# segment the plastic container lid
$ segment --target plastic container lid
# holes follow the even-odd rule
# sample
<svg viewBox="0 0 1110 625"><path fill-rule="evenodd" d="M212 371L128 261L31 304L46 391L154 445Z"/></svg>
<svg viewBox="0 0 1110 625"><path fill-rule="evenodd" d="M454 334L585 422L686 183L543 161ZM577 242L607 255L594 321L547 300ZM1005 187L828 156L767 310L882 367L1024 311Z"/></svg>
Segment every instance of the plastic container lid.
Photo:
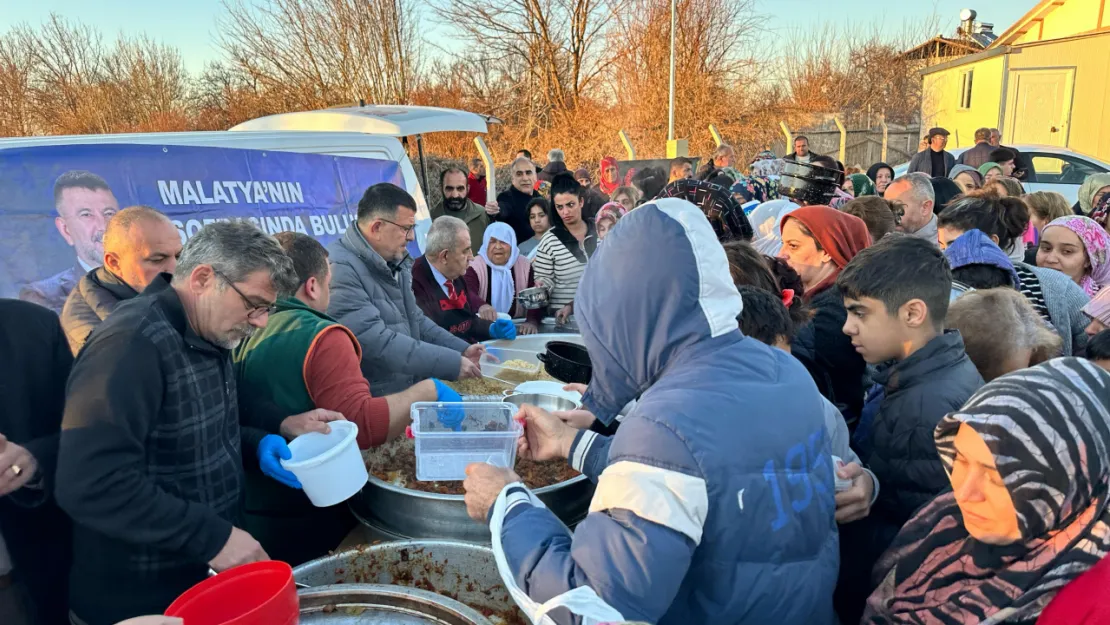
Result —
<svg viewBox="0 0 1110 625"><path fill-rule="evenodd" d="M501 402L471 402L461 403L417 402L411 406L412 430L415 441L416 477L418 481L458 481L466 479L465 469L468 464L485 462L497 466L511 468L515 465L517 439L524 428L513 418L517 410L512 404ZM459 429L455 430L452 426L460 417Z"/></svg>
<svg viewBox="0 0 1110 625"><path fill-rule="evenodd" d="M325 507L337 504L348 499L359 491L368 480L368 475L357 445L358 425L349 421L329 422L330 434L310 433L298 437L288 444L293 456L288 460L281 460L282 467L292 472L301 483L305 493L316 507Z"/></svg>
<svg viewBox="0 0 1110 625"><path fill-rule="evenodd" d="M276 561L264 561L242 565L225 571L198 583L178 597L166 610L165 615L183 619L186 625L295 625L299 619L299 604L292 569L287 563Z"/></svg>

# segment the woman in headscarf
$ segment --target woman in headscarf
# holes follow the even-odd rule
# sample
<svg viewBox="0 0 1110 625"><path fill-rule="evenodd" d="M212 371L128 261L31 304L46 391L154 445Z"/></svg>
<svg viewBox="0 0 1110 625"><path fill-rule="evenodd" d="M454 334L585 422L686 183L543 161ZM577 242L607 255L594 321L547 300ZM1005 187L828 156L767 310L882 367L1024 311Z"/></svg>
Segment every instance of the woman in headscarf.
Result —
<svg viewBox="0 0 1110 625"><path fill-rule="evenodd" d="M954 181L961 188L961 193L965 193L982 187L982 174L976 169L968 165L960 164L956 164L949 173L948 177Z"/></svg>
<svg viewBox="0 0 1110 625"><path fill-rule="evenodd" d="M610 197L617 187L621 186L621 180L619 172L619 164L616 158L611 156L605 156L600 163L600 181L598 185L599 191L607 197Z"/></svg>
<svg viewBox="0 0 1110 625"><path fill-rule="evenodd" d="M753 236L753 229L741 206L726 188L704 181L697 181L690 179L679 179L666 186L659 197L672 197L686 200L699 207L709 220L720 242L735 240L751 240Z"/></svg>
<svg viewBox="0 0 1110 625"><path fill-rule="evenodd" d="M1090 321L1085 331L1089 338L1093 338L1096 335L1110 328L1110 289L1105 289L1083 307L1083 312Z"/></svg>
<svg viewBox="0 0 1110 625"><path fill-rule="evenodd" d="M584 167L574 170L574 176L581 186L587 189L591 189L593 187L592 178L588 169Z"/></svg>
<svg viewBox="0 0 1110 625"><path fill-rule="evenodd" d="M783 246L779 254L801 277L804 287L804 300L815 312L812 322L800 329L792 344L792 352L806 365L823 395L840 408L851 429L862 411L864 396L863 376L867 365L843 330L848 315L839 289L835 283L842 269L862 250L872 244L865 222L860 219L827 206L803 206L782 218L781 226Z"/></svg>
<svg viewBox="0 0 1110 625"><path fill-rule="evenodd" d="M1110 193L1106 193L1095 205L1091 214L1091 218L1098 223L1110 233Z"/></svg>
<svg viewBox="0 0 1110 625"><path fill-rule="evenodd" d="M595 225L599 243L604 240L607 234L628 211L620 203L614 202L608 202L599 210L595 218Z"/></svg>
<svg viewBox="0 0 1110 625"><path fill-rule="evenodd" d="M1099 224L1090 218L1081 216L1068 216L1051 221L1042 231L1037 256L1037 266L1058 270L1073 279L1089 296L1093 296L1110 283L1110 234Z"/></svg>
<svg viewBox="0 0 1110 625"><path fill-rule="evenodd" d="M983 178L982 185L980 186L985 186L995 179L1005 175L1003 170L999 164L994 162L985 162L977 169Z"/></svg>
<svg viewBox="0 0 1110 625"><path fill-rule="evenodd" d="M874 164L868 168L866 174L869 179L873 181L876 194L882 197L886 189L894 178L894 169L885 163L880 162Z"/></svg>
<svg viewBox="0 0 1110 625"><path fill-rule="evenodd" d="M777 256L782 246L781 229L780 225L784 216L799 208L799 205L787 199L777 199L760 204L749 214L749 220L753 227L754 235L753 245L760 253L770 256Z"/></svg>
<svg viewBox="0 0 1110 625"><path fill-rule="evenodd" d="M743 204L753 201L762 203L778 198L777 182L768 178L757 176L744 177L740 176L730 188L730 192Z"/></svg>
<svg viewBox="0 0 1110 625"><path fill-rule="evenodd" d="M1110 173L1091 174L1084 180L1078 192L1078 206L1080 214L1090 216L1096 206L1103 197L1110 194Z"/></svg>
<svg viewBox="0 0 1110 625"><path fill-rule="evenodd" d="M483 243L477 255L471 261L464 277L469 291L477 293L499 313L509 314L513 318L527 317L527 321L518 327L519 334L534 334L538 332L543 316L541 310L527 310L516 300L519 291L536 286L530 261L519 251L514 230L505 223L496 222L489 225L484 232Z"/></svg>
<svg viewBox="0 0 1110 625"><path fill-rule="evenodd" d="M934 192L934 201L933 212L938 215L942 213L949 203L964 193L959 184L949 178L941 177L932 177L930 182Z"/></svg>
<svg viewBox="0 0 1110 625"><path fill-rule="evenodd" d="M843 188L846 192L850 193L857 198L870 195L875 195L875 188L870 178L864 174L860 173L855 173L847 176Z"/></svg>
<svg viewBox="0 0 1110 625"><path fill-rule="evenodd" d="M954 489L926 504L903 528L876 568L880 583L869 599L864 624L903 623L1041 623L1038 618L1060 590L1098 564L1110 548L1110 448L1110 375L1090 362L1075 358L1060 358L997 378L980 389L961 410L944 417L933 432L938 453ZM1078 601L1101 601L1101 587L1094 595L1079 596Z"/></svg>

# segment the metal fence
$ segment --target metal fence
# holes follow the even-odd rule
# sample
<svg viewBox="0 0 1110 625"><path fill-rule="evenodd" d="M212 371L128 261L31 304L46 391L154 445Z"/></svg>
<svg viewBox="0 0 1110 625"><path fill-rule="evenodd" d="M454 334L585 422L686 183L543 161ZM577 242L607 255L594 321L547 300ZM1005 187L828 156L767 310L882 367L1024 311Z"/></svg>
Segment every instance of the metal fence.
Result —
<svg viewBox="0 0 1110 625"><path fill-rule="evenodd" d="M845 146L844 163L846 167L858 166L865 170L872 164L884 161L882 152L883 144L883 128L865 128L863 129L847 129L845 135ZM894 127L892 124L887 130L887 150L885 162L893 166L908 162L913 155L917 153L921 134L919 126ZM811 129L790 129L793 137L805 135L809 141L810 150L818 154L827 154L839 160L841 136L840 130L823 127ZM784 155L793 152L793 145L787 146L785 136L774 143L772 148L777 154Z"/></svg>

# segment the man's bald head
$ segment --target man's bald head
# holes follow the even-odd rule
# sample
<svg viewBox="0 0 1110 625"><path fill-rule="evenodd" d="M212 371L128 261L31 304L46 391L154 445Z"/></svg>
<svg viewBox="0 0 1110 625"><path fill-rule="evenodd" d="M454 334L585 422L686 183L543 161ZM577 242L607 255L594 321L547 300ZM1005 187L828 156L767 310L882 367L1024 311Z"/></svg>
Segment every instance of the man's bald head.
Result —
<svg viewBox="0 0 1110 625"><path fill-rule="evenodd" d="M126 208L115 214L108 223L104 236L104 266L115 275L140 293L162 272L173 272L182 248L179 232L166 216L151 207L139 205Z"/></svg>

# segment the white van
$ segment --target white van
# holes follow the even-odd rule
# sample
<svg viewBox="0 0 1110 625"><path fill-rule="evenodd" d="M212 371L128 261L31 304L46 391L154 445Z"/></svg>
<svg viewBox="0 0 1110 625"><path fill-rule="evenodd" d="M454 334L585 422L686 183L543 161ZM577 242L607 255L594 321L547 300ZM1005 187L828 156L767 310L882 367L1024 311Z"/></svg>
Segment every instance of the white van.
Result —
<svg viewBox="0 0 1110 625"><path fill-rule="evenodd" d="M311 234L326 244L343 233L353 220L361 193L372 184L389 180L413 194L418 206L417 240L411 253L419 255L430 221L424 190L422 135L429 132L456 131L484 134L495 119L463 111L428 107L362 106L268 116L246 122L226 131L33 137L0 139L0 297L20 297L60 311L65 296L79 277L102 262L101 236L110 214L127 205L146 204L166 213L178 227L183 243L206 223L225 218L249 218L270 234L290 229ZM414 168L401 141L415 136L422 161Z"/></svg>

